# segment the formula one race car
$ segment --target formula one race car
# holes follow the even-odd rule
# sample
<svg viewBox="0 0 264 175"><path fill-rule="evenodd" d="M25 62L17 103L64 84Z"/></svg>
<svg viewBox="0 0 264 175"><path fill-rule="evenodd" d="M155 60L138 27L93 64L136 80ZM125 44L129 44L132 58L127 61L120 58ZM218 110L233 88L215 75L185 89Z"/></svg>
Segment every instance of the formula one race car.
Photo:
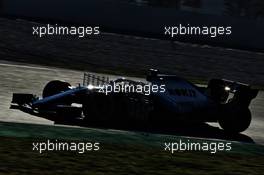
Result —
<svg viewBox="0 0 264 175"><path fill-rule="evenodd" d="M258 90L252 89L249 85L222 79L214 79L210 80L207 87L198 86L176 76L160 74L157 70L150 70L145 82L135 81L123 78L112 80L105 77L97 77L93 75L85 74L82 86L73 87L69 83L57 80L51 81L44 87L42 98L39 98L32 94L13 94L11 109L18 109L31 114L49 119L58 123L67 121L71 125L75 125L90 126L95 124L108 127L115 126L124 126L128 125L133 127L144 126L154 126L172 124L181 120L203 122L219 122L220 126L227 132L236 133L242 132L248 128L251 122L251 114L248 107L252 99L257 96Z"/></svg>

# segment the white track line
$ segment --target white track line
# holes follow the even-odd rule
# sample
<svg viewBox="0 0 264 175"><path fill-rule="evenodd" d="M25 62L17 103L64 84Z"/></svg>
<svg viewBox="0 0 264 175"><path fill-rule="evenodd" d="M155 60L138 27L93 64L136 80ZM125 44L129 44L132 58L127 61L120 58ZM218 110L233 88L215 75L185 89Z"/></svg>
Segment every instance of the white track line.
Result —
<svg viewBox="0 0 264 175"><path fill-rule="evenodd" d="M54 69L42 67L32 66L22 65L13 63L7 64L9 63L0 63L0 66L11 67L23 68L30 69L45 70L54 70Z"/></svg>

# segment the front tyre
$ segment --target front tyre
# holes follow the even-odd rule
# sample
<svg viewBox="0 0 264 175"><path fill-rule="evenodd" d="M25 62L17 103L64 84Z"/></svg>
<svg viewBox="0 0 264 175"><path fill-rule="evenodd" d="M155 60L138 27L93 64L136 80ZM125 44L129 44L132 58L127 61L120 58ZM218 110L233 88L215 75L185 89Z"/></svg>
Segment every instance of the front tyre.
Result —
<svg viewBox="0 0 264 175"><path fill-rule="evenodd" d="M47 97L63 92L67 90L69 90L71 85L67 82L62 81L58 80L55 80L51 81L44 87L43 92L42 94L43 98Z"/></svg>
<svg viewBox="0 0 264 175"><path fill-rule="evenodd" d="M233 133L239 133L245 131L249 126L251 122L251 118L252 119L250 110L246 107L242 107L238 106L227 105L223 112L218 121L221 128L228 132Z"/></svg>

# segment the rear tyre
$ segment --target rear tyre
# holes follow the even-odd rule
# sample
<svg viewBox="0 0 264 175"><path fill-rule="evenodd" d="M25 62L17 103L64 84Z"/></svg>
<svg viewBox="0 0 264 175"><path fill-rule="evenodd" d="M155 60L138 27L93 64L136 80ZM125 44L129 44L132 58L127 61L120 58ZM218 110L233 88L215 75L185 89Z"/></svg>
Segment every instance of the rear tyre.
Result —
<svg viewBox="0 0 264 175"><path fill-rule="evenodd" d="M54 80L52 81L51 81L44 87L43 92L42 94L43 98L51 96L70 89L69 87L72 86L67 82L66 82L58 80Z"/></svg>
<svg viewBox="0 0 264 175"><path fill-rule="evenodd" d="M238 107L240 106L235 107L230 105L231 106L227 106L224 113L219 117L221 117L218 122L222 129L223 129L228 132L233 133L239 133L245 131L249 126L251 122L251 113L249 109L244 107Z"/></svg>

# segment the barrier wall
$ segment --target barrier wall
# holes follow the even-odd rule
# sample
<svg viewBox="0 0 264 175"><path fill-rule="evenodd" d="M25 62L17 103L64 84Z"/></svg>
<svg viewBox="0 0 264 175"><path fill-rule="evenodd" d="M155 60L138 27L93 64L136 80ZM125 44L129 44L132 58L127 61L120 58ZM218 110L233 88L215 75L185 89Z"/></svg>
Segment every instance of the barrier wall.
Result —
<svg viewBox="0 0 264 175"><path fill-rule="evenodd" d="M185 24L189 24L193 26L199 25L206 26L232 26L232 35L213 38L202 36L188 36L174 37L173 40L182 40L195 43L197 42L237 48L250 49L264 51L264 33L264 20L253 20L238 18L237 19L230 17L195 13L191 12L186 12L171 8L164 8L143 6L139 6L122 2L118 2L114 0L22 0L0 0L0 11L1 15L14 16L23 18L32 18L38 20L51 20L54 22L59 22L72 23L84 25L99 25L103 31L117 32L129 34L133 34L168 39L172 39L167 36L164 36L164 26L174 26L180 23Z"/></svg>

